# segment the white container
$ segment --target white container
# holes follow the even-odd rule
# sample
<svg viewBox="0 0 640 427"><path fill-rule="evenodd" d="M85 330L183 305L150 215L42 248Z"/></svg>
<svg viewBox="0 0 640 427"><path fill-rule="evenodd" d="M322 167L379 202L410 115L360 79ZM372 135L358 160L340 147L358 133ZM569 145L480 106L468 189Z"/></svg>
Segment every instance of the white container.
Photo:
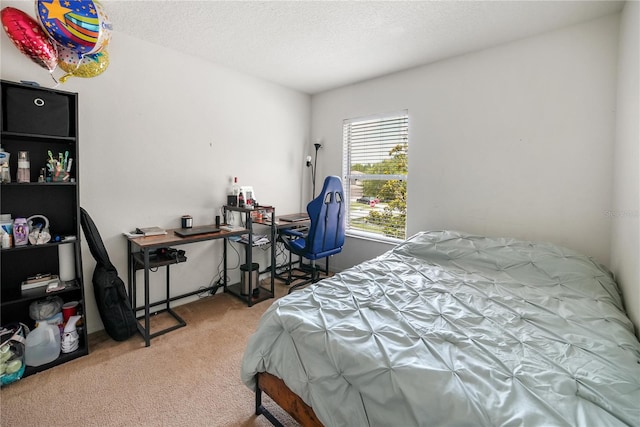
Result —
<svg viewBox="0 0 640 427"><path fill-rule="evenodd" d="M2 246L2 248L7 248L11 247L11 243L13 234L13 219L11 218L11 214L0 214L0 235Z"/></svg>
<svg viewBox="0 0 640 427"><path fill-rule="evenodd" d="M14 246L28 245L29 226L28 226L27 219L22 217L14 219L13 228L13 242Z"/></svg>
<svg viewBox="0 0 640 427"><path fill-rule="evenodd" d="M61 350L61 344L60 331L58 327L50 324L46 321L40 321L38 325L32 332L27 335L25 347L25 363L29 366L39 366L53 361L58 358Z"/></svg>
<svg viewBox="0 0 640 427"><path fill-rule="evenodd" d="M59 276L60 280L64 282L72 280L76 278L75 271L75 258L74 243L65 243L58 246L59 272Z"/></svg>
<svg viewBox="0 0 640 427"><path fill-rule="evenodd" d="M1 242L1 247L5 249L13 247L12 246L12 235L11 235L7 233L3 233L2 236Z"/></svg>
<svg viewBox="0 0 640 427"><path fill-rule="evenodd" d="M0 217L0 232L10 234L12 234L13 230L13 218L12 220L10 213L9 215L3 214L1 219Z"/></svg>

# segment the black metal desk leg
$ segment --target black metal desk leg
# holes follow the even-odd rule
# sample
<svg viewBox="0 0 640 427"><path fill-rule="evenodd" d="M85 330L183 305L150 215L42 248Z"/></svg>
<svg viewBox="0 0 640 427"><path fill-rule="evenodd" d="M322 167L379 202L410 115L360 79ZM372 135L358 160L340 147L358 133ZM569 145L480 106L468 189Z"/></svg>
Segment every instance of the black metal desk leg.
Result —
<svg viewBox="0 0 640 427"><path fill-rule="evenodd" d="M127 239L127 254L128 256L127 261L128 271L128 275L127 279L128 287L129 302L132 303L131 299L132 291L132 277L134 273L133 270L133 266L134 264L132 258L132 250L131 241Z"/></svg>
<svg viewBox="0 0 640 427"><path fill-rule="evenodd" d="M171 310L170 309L170 265L166 265L166 302L167 300L166 307L167 311Z"/></svg>
<svg viewBox="0 0 640 427"><path fill-rule="evenodd" d="M227 239L223 239L223 292L227 292L227 243L228 245ZM225 213L225 219L226 217L226 211Z"/></svg>
<svg viewBox="0 0 640 427"><path fill-rule="evenodd" d="M145 248L143 249L144 263L144 276L145 298L145 331L144 335L145 341L145 345L147 348L150 344L150 307L149 284L149 272L150 266L149 253L149 249Z"/></svg>

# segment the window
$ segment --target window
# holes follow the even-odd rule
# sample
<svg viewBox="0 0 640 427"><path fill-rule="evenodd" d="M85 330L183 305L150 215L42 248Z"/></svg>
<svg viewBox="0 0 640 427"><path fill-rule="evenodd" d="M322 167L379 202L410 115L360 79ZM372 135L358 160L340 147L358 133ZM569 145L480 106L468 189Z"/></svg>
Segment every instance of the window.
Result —
<svg viewBox="0 0 640 427"><path fill-rule="evenodd" d="M343 126L343 169L346 204L348 212L346 225L348 234L379 239L406 239L406 187L408 175L408 110L395 113L345 120Z"/></svg>

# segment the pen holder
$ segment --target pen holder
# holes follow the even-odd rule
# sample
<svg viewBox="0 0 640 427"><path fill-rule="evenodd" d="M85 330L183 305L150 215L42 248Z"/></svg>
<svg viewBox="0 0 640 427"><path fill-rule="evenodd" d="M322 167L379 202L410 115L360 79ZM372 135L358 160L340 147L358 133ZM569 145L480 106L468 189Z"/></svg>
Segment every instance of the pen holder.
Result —
<svg viewBox="0 0 640 427"><path fill-rule="evenodd" d="M52 175L52 181L55 182L69 182L70 178L70 173L60 170L62 171L55 171Z"/></svg>

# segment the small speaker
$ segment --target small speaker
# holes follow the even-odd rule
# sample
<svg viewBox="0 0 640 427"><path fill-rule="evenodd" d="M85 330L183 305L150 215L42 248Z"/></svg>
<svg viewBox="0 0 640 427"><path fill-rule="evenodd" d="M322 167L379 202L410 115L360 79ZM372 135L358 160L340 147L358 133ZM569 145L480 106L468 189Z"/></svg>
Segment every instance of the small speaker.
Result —
<svg viewBox="0 0 640 427"><path fill-rule="evenodd" d="M215 217L215 223L216 227L219 227L220 225L220 217L221 216L217 215Z"/></svg>
<svg viewBox="0 0 640 427"><path fill-rule="evenodd" d="M238 204L237 196L232 195L228 195L227 198L227 205L230 206L237 206Z"/></svg>

